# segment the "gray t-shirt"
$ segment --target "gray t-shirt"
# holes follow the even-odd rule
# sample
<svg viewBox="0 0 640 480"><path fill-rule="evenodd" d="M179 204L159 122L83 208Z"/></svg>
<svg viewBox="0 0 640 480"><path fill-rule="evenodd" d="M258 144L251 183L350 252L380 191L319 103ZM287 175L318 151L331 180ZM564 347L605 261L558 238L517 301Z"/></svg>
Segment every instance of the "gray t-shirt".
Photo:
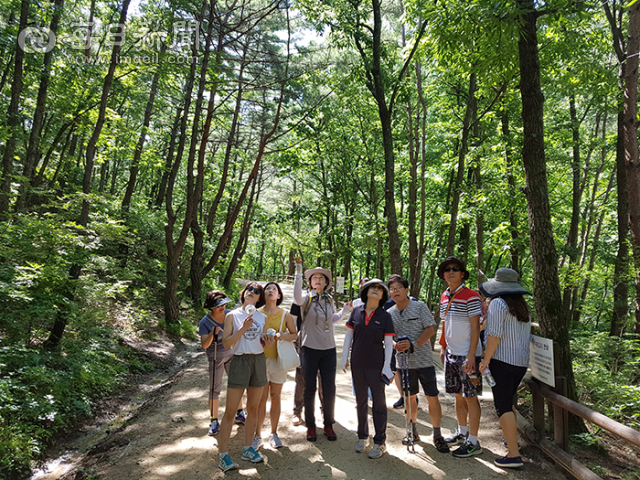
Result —
<svg viewBox="0 0 640 480"><path fill-rule="evenodd" d="M396 338L403 336L407 336L414 343L426 328L437 325L428 307L424 302L411 300L404 310L399 310L396 304L387 311L392 317ZM414 353L409 355L409 369L425 368L434 366L433 354L432 352L431 343L428 341L414 349ZM399 365L398 360L395 365Z"/></svg>

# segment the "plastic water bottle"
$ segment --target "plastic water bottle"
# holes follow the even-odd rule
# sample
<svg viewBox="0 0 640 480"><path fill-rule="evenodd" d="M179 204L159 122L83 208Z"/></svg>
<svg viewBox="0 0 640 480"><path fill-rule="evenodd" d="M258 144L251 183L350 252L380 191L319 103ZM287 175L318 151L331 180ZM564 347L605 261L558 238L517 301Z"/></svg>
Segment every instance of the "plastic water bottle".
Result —
<svg viewBox="0 0 640 480"><path fill-rule="evenodd" d="M489 387L492 387L496 385L496 382L491 373L489 368L487 366L483 372L483 377L485 381Z"/></svg>
<svg viewBox="0 0 640 480"><path fill-rule="evenodd" d="M269 338L269 340L273 342L275 339L276 333L277 333L275 329L271 328L269 328L266 333Z"/></svg>

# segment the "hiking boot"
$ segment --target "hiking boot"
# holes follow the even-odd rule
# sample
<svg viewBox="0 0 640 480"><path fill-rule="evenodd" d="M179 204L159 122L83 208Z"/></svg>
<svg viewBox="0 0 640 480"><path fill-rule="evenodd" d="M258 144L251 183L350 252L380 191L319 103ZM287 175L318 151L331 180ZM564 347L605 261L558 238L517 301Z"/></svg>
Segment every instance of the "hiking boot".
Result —
<svg viewBox="0 0 640 480"><path fill-rule="evenodd" d="M521 456L515 457L509 457L505 456L505 457L498 458L494 460L494 464L501 467L506 468L519 468L523 466L523 462Z"/></svg>
<svg viewBox="0 0 640 480"><path fill-rule="evenodd" d="M337 440L337 436L332 426L325 426L324 429L324 434L327 438L329 441L333 441Z"/></svg>
<svg viewBox="0 0 640 480"><path fill-rule="evenodd" d="M368 441L368 439L359 439L355 447L355 451L358 453L361 453L365 451Z"/></svg>
<svg viewBox="0 0 640 480"><path fill-rule="evenodd" d="M256 451L253 447L249 447L247 448L243 447L242 452L242 460L247 460L252 462L253 463L258 463L263 462L263 458L261 454Z"/></svg>
<svg viewBox="0 0 640 480"><path fill-rule="evenodd" d="M434 445L438 452L443 453L449 453L450 449L448 444L442 436L438 436L440 437L434 437L433 442L434 440Z"/></svg>
<svg viewBox="0 0 640 480"><path fill-rule="evenodd" d="M228 453L223 456L221 456L219 463L219 468L224 472L238 468L238 464L234 463L230 457Z"/></svg>
<svg viewBox="0 0 640 480"><path fill-rule="evenodd" d="M404 397L401 397L400 399L393 404L393 408L395 409L399 409L404 407Z"/></svg>
<svg viewBox="0 0 640 480"><path fill-rule="evenodd" d="M261 437L255 435L252 442L251 446L256 452L262 447L264 443Z"/></svg>
<svg viewBox="0 0 640 480"><path fill-rule="evenodd" d="M454 443L464 443L467 439L467 435L463 434L459 432L457 432L452 435L447 437L444 437L444 441L449 444Z"/></svg>
<svg viewBox="0 0 640 480"><path fill-rule="evenodd" d="M243 409L239 409L236 414L234 421L235 423L240 425L244 425L246 421L246 411Z"/></svg>
<svg viewBox="0 0 640 480"><path fill-rule="evenodd" d="M208 432L208 436L216 436L219 432L219 430L220 426L217 418L215 418L211 420L210 428Z"/></svg>
<svg viewBox="0 0 640 480"><path fill-rule="evenodd" d="M474 455L478 455L482 453L482 449L478 441L477 445L472 444L468 439L458 448L452 452L452 455L459 458L464 458L469 457Z"/></svg>
<svg viewBox="0 0 640 480"><path fill-rule="evenodd" d="M307 441L314 442L317 440L316 427L307 427L307 433L306 437Z"/></svg>
<svg viewBox="0 0 640 480"><path fill-rule="evenodd" d="M374 444L373 448L369 451L368 456L369 458L374 459L380 458L386 452L386 448L385 444Z"/></svg>
<svg viewBox="0 0 640 480"><path fill-rule="evenodd" d="M298 426L302 423L302 419L300 414L298 414L294 413L292 419L292 423L294 426Z"/></svg>
<svg viewBox="0 0 640 480"><path fill-rule="evenodd" d="M271 433L269 437L269 442L272 448L277 449L282 447L283 445L282 441L278 437L277 433Z"/></svg>

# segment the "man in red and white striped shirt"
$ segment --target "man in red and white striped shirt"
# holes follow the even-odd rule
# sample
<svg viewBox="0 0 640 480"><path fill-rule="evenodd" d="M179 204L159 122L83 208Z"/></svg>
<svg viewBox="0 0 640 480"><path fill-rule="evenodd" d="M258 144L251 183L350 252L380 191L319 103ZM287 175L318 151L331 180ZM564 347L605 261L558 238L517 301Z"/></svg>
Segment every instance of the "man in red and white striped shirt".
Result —
<svg viewBox="0 0 640 480"><path fill-rule="evenodd" d="M463 443L460 447L453 451L452 455L463 458L483 453L477 438L481 414L481 409L478 397L482 392L482 378L479 372L479 364L481 360L481 346L479 342L479 320L481 313L481 303L478 293L466 287L463 282L469 278L469 274L464 263L456 257L448 257L438 268L438 276L447 282L448 287L441 296L440 311L443 322L443 335L441 359L445 367L445 378L446 392L455 394L455 404L458 429L455 434L444 439L449 443Z"/></svg>

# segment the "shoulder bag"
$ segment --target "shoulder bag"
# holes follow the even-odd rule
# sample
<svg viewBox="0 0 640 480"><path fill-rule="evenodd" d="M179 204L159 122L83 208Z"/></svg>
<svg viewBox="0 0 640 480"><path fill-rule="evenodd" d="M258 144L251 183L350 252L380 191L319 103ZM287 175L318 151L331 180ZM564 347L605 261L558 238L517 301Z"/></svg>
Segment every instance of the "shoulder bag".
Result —
<svg viewBox="0 0 640 480"><path fill-rule="evenodd" d="M278 361L282 370L292 370L300 366L300 360L293 343L285 340L277 340L277 345ZM283 332L284 320L286 313L283 309L283 311L279 333L282 334Z"/></svg>

